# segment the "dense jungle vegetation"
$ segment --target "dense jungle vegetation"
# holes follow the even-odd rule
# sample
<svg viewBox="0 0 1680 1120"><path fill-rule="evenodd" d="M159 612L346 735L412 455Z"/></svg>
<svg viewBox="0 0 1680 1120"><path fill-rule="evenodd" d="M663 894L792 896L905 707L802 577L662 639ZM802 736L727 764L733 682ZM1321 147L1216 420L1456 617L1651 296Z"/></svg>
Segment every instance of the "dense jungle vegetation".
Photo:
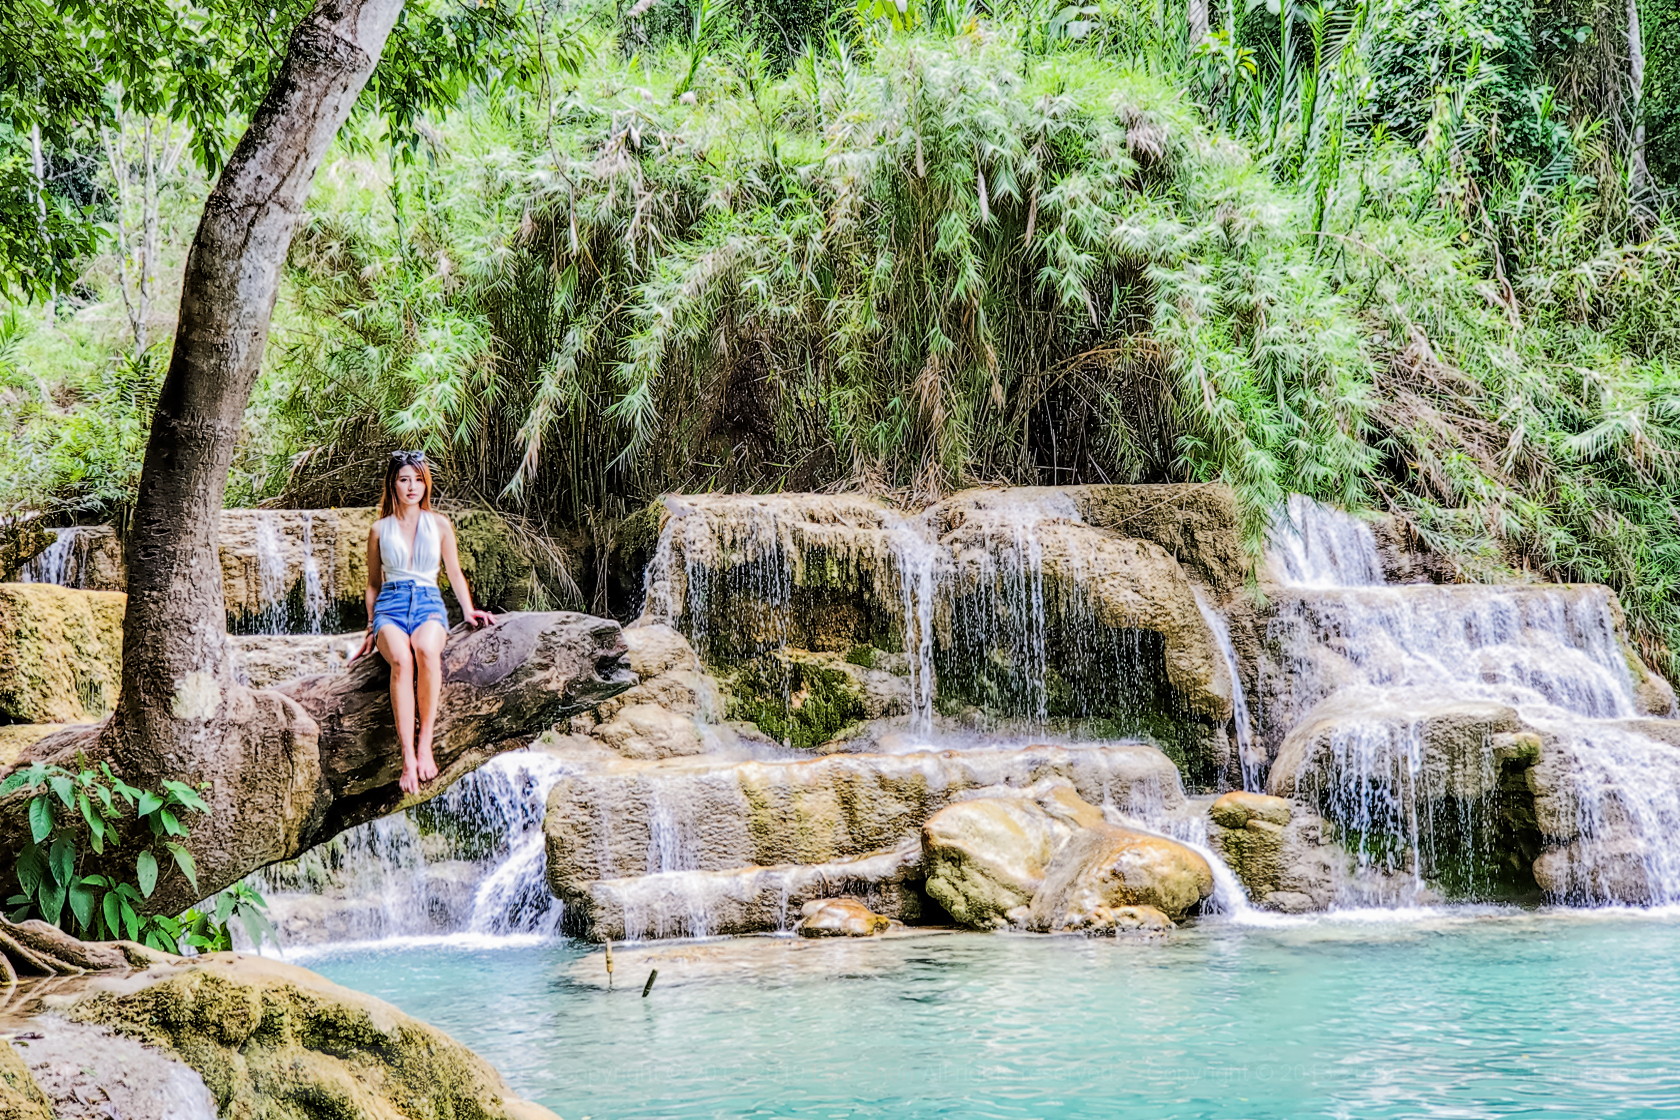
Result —
<svg viewBox="0 0 1680 1120"><path fill-rule="evenodd" d="M568 548L575 577L598 565L626 517L664 490L867 487L909 504L970 483L1223 480L1234 486L1256 544L1285 492L1391 513L1469 580L1521 572L1614 586L1652 660L1680 670L1680 226L1680 5L1671 0L1366 0L978 5L971 0L643 0L628 8L436 0L409 13L408 80L376 81L314 188L236 463L230 502L316 505L371 501L377 460L393 447L425 446L452 497L497 505ZM5 273L12 297L0 330L0 514L123 521L170 340L183 255L237 107L108 91L99 124L54 135L1 126L0 246L20 261L36 236L45 262ZM228 73L256 73L257 38ZM555 590L606 586L555 572Z"/></svg>

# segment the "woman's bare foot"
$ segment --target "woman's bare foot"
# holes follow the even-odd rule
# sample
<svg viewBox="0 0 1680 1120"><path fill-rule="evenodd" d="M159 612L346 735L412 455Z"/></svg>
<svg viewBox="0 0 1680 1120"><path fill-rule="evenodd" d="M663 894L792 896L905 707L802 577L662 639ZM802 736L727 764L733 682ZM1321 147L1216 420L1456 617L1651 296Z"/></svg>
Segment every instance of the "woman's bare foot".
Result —
<svg viewBox="0 0 1680 1120"><path fill-rule="evenodd" d="M411 794L418 793L421 784L421 780L414 765L405 765L399 780L399 787L402 792Z"/></svg>
<svg viewBox="0 0 1680 1120"><path fill-rule="evenodd" d="M439 771L434 758L432 746L432 728L426 727L421 729L417 746L417 765L419 782L423 783L431 781L438 776Z"/></svg>

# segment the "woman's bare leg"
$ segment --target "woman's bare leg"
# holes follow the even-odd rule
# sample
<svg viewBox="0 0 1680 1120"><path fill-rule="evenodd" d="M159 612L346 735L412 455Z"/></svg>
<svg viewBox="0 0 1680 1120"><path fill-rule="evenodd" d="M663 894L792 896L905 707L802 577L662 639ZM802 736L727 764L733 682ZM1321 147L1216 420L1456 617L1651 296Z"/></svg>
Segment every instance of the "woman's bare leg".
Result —
<svg viewBox="0 0 1680 1120"><path fill-rule="evenodd" d="M418 793L421 780L417 769L415 747L415 672L410 638L399 626L388 624L380 628L376 638L377 648L391 667L390 688L395 725L402 753L403 769L399 784L401 790L408 793Z"/></svg>
<svg viewBox="0 0 1680 1120"><path fill-rule="evenodd" d="M419 730L416 751L419 779L423 783L433 779L439 774L433 752L433 733L442 682L441 653L447 636L444 627L436 621L428 621L416 630L411 640L416 667L416 691L418 703Z"/></svg>

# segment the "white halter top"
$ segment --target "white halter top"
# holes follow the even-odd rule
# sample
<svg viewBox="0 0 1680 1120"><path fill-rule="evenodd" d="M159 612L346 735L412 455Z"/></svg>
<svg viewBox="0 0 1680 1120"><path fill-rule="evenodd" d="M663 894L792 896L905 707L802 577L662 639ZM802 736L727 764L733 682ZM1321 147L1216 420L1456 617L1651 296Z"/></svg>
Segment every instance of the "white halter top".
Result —
<svg viewBox="0 0 1680 1120"><path fill-rule="evenodd" d="M396 517L381 518L376 522L384 582L411 582L436 586L440 562L440 535L435 515L422 511L419 525L415 533L413 556L409 555L404 529Z"/></svg>

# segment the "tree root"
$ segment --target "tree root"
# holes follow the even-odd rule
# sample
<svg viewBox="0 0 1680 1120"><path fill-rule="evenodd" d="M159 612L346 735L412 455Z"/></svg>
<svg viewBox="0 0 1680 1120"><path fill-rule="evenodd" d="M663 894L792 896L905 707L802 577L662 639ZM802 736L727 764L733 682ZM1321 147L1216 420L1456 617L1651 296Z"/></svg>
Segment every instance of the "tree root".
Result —
<svg viewBox="0 0 1680 1120"><path fill-rule="evenodd" d="M42 921L32 920L15 924L0 917L0 977L5 979L8 991L24 976L71 976L100 971L123 970L167 959L166 955L130 942L84 942Z"/></svg>

